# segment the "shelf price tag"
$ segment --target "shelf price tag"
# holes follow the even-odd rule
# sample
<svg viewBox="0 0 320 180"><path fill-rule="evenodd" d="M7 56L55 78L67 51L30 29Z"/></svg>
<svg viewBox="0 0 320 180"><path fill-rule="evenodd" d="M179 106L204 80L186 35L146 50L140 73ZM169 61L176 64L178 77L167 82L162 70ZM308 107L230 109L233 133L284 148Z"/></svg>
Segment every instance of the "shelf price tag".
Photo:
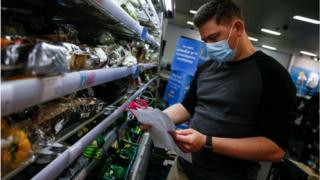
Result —
<svg viewBox="0 0 320 180"><path fill-rule="evenodd" d="M141 35L141 40L143 40L143 41L147 39L147 33L148 35L147 28L145 27L143 27Z"/></svg>
<svg viewBox="0 0 320 180"><path fill-rule="evenodd" d="M9 85L2 85L1 90L1 110L3 114L4 114L9 111L12 107L13 93L13 86L8 84Z"/></svg>
<svg viewBox="0 0 320 180"><path fill-rule="evenodd" d="M80 83L79 88L83 88L93 86L95 82L95 73L93 72L80 72Z"/></svg>
<svg viewBox="0 0 320 180"><path fill-rule="evenodd" d="M41 80L42 86L42 93L41 100L44 101L48 100L53 99L62 95L62 79L59 75L59 77L52 77L44 78Z"/></svg>

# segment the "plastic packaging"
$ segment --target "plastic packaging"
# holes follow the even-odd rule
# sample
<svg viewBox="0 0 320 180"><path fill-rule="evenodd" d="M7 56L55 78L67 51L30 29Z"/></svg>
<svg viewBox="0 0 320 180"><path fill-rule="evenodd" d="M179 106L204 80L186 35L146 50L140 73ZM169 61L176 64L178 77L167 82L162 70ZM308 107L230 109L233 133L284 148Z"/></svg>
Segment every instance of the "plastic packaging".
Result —
<svg viewBox="0 0 320 180"><path fill-rule="evenodd" d="M69 60L69 67L70 71L88 70L93 69L99 68L100 60L100 58L96 55L91 53L80 51L75 51L71 56L71 57Z"/></svg>
<svg viewBox="0 0 320 180"><path fill-rule="evenodd" d="M28 72L34 75L46 75L59 74L64 73L68 71L68 67L66 61L67 54L67 50L63 47L58 45L49 44L49 43L42 42L36 44L28 56L28 61L26 69L27 74Z"/></svg>
<svg viewBox="0 0 320 180"><path fill-rule="evenodd" d="M68 71L68 67L66 62L67 54L67 50L63 46L50 44L45 42L41 42L34 45L30 44L15 45L11 45L4 49L2 49L2 61L1 59L2 67L2 75L5 77L16 75L37 75L41 76L48 75L54 75L64 73Z"/></svg>
<svg viewBox="0 0 320 180"><path fill-rule="evenodd" d="M105 45L110 45L115 44L115 40L111 33L107 32L102 32L99 37L99 43Z"/></svg>

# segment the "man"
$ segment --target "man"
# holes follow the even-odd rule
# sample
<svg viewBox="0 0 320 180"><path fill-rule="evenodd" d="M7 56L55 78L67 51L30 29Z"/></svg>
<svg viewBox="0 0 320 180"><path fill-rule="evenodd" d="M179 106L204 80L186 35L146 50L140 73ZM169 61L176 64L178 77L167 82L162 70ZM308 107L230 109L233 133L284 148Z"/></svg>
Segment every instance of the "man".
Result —
<svg viewBox="0 0 320 180"><path fill-rule="evenodd" d="M284 156L290 131L290 125L296 117L295 88L287 71L277 61L260 51L256 51L247 36L244 21L240 9L230 0L214 0L203 5L198 11L194 18L194 24L198 27L202 40L207 43L207 49L210 60L199 67L182 104L176 104L164 110L175 124L182 123L190 119L190 129L178 130L172 134L177 144L183 151L192 153L192 164L179 157L171 169L167 179L206 179L229 180L256 179L259 168L259 161L268 161L275 162L281 160Z"/></svg>

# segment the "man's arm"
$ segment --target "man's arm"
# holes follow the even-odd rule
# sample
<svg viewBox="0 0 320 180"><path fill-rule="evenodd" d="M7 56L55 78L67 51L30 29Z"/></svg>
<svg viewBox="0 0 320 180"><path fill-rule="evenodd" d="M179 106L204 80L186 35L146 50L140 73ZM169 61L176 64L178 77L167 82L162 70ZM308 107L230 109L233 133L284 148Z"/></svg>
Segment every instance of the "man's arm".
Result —
<svg viewBox="0 0 320 180"><path fill-rule="evenodd" d="M191 116L190 114L182 104L178 103L179 104L175 104L165 109L163 112L166 113L173 122L173 123L177 125L182 123L188 120Z"/></svg>
<svg viewBox="0 0 320 180"><path fill-rule="evenodd" d="M213 153L215 153L232 157L244 160L261 161L277 161L281 160L284 155L284 151L275 143L271 140L265 137L258 137L236 138L229 138L213 137L212 140L213 149ZM185 152L195 152L201 150L206 141L206 136L199 132L193 129L188 129L184 130L178 130L173 134L172 134L178 146Z"/></svg>
<svg viewBox="0 0 320 180"><path fill-rule="evenodd" d="M224 155L229 156L236 158L245 160L264 161L271 161L273 162L280 161L283 157L285 153L279 146L269 139L265 137L251 137L238 139L230 138L223 138L217 137L213 139L213 152Z"/></svg>

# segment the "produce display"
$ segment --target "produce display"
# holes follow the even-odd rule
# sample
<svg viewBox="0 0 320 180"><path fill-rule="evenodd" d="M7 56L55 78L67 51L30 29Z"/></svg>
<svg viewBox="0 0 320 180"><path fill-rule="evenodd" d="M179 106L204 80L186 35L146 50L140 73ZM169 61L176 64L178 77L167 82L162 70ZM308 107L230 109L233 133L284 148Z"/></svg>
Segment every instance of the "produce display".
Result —
<svg viewBox="0 0 320 180"><path fill-rule="evenodd" d="M13 107L6 115L1 117L1 178L10 179L31 179L55 159L77 142L96 127L121 105L142 85L151 79L145 71L143 76L139 77L140 63L156 63L159 58L158 48L149 36L143 38L136 31L128 28L125 23L120 21L111 14L102 8L97 8L91 1L32 1L3 0L1 11L2 15L1 32L1 81L8 87L13 87L6 103ZM100 161L99 172L93 176L102 179L126 179L135 158L143 132L139 129L139 124L129 112L124 112L121 117L108 127L88 146L82 151L77 154L81 162L76 165L75 160L56 175L73 178L92 161ZM151 21L154 17L144 1L136 0L120 0L121 13L126 13L130 16L129 20L134 20L147 28L150 36L159 31ZM56 76L57 81L39 85L41 93L35 98L23 98L16 94L16 84L28 82L29 77L34 82L46 83L50 76ZM100 75L105 73L99 69L125 67L136 66L125 71L132 71L134 75L101 85ZM68 91L68 95L56 91L63 91L68 88L65 79L70 78L77 80L77 75L85 82L72 90L87 88L76 92ZM115 128L117 129L117 139L109 150L103 149L105 143L106 133ZM23 101L32 101L29 106L23 105L26 109L17 112L19 106L14 106ZM109 71L105 74L112 76L126 68L118 68L121 70ZM65 96L54 99L47 98L46 94L55 93L54 98L62 94ZM86 88L93 85L87 82L92 76L93 75L94 87ZM95 70L99 71L82 72L78 71ZM121 138L119 131L124 132ZM77 168L71 168L72 164Z"/></svg>
<svg viewBox="0 0 320 180"><path fill-rule="evenodd" d="M115 180L121 180L128 179L129 172L130 170L136 155L138 149L138 145L137 144L133 144L122 141L115 141L112 145L107 152L107 156L100 160L100 163L91 171L94 172L99 172L97 173L90 173L87 177L87 179L94 179Z"/></svg>
<svg viewBox="0 0 320 180"><path fill-rule="evenodd" d="M83 156L87 158L100 159L102 158L103 152L102 145L104 144L104 140L103 136L99 135L83 152Z"/></svg>
<svg viewBox="0 0 320 180"><path fill-rule="evenodd" d="M122 43L126 45L121 45L114 42L113 38L110 33L101 38L100 42L111 45L103 45L92 48L92 47L81 46L69 43L57 43L41 42L33 43L11 44L1 48L1 62L1 74L3 79L11 79L34 76L50 76L73 71L88 70L103 68L125 66L131 66L140 63L150 63L157 59L157 55L149 45L138 42L129 43L125 42Z"/></svg>

